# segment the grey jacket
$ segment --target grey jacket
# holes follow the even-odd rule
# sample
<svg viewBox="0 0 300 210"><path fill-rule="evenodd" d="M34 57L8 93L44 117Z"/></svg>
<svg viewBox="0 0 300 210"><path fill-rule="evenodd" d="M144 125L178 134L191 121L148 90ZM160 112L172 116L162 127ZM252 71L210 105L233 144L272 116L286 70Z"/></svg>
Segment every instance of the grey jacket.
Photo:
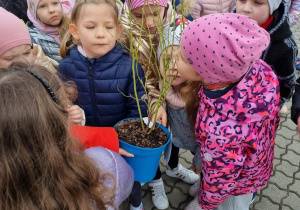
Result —
<svg viewBox="0 0 300 210"><path fill-rule="evenodd" d="M31 36L33 43L40 45L45 54L52 59L56 60L58 63L62 59L59 54L60 46L60 44L55 41L51 36L45 33L34 27L33 23L29 21L28 21L26 25L28 26L29 32Z"/></svg>

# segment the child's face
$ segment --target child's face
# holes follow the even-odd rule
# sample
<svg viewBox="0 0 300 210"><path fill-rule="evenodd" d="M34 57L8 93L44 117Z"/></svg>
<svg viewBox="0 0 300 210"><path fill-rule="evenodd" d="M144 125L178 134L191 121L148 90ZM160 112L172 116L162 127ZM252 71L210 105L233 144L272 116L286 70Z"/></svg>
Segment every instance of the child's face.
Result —
<svg viewBox="0 0 300 210"><path fill-rule="evenodd" d="M8 68L13 62L17 62L17 61L21 62L23 61L27 62L31 65L33 65L35 60L35 59L32 52L31 45L26 44L24 45L17 46L8 50L2 54L0 56L0 68Z"/></svg>
<svg viewBox="0 0 300 210"><path fill-rule="evenodd" d="M136 21L140 24L149 32L153 32L157 30L156 24L157 25L161 23L162 23L163 18L164 14L166 8L161 6L151 5L150 6L146 5L146 6L139 7L134 9L131 11Z"/></svg>
<svg viewBox="0 0 300 210"><path fill-rule="evenodd" d="M84 7L82 12L76 24L70 24L70 31L72 35L75 39L80 41L83 48L88 58L97 58L101 57L109 52L115 46L116 40L120 38L121 34L122 26L117 24L117 18L115 15L111 6L104 3L102 4L89 4Z"/></svg>
<svg viewBox="0 0 300 210"><path fill-rule="evenodd" d="M186 80L195 81L199 81L206 85L208 84L204 78L195 71L193 67L188 61L183 51L181 46L179 46L178 51L177 49L174 53L174 55L176 62L178 72L181 76L183 78Z"/></svg>
<svg viewBox="0 0 300 210"><path fill-rule="evenodd" d="M258 25L260 25L266 22L270 15L270 7L268 1L269 0L237 0L236 3L236 13L240 14L245 15L258 22Z"/></svg>
<svg viewBox="0 0 300 210"><path fill-rule="evenodd" d="M161 75L164 76L164 66L163 61L164 59L165 63L170 62L169 64L169 68L167 69L165 69L166 81L167 82L169 82L173 80L172 84L173 86L177 86L181 84L186 81L178 72L174 54L177 49L178 51L179 46L170 46L166 48L161 55L160 60L160 65L159 63L160 71Z"/></svg>
<svg viewBox="0 0 300 210"><path fill-rule="evenodd" d="M63 10L59 0L40 0L40 2L38 3L36 15L39 20L45 24L52 26L58 26L60 23L63 17Z"/></svg>

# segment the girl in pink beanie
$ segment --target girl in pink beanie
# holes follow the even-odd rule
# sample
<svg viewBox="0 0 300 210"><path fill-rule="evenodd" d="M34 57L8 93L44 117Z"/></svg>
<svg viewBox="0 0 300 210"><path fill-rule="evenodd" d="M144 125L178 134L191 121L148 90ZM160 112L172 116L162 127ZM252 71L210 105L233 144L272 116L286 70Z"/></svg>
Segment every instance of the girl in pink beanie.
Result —
<svg viewBox="0 0 300 210"><path fill-rule="evenodd" d="M200 148L200 155L202 159L202 171L203 175L198 196L187 206L186 210L194 209L239 210L248 210L254 192L263 187L268 181L272 173L274 153L275 133L279 123L279 85L277 77L271 68L259 58L264 50L268 47L270 40L269 34L253 20L246 16L229 13L202 16L188 25L184 30L181 37L181 47L175 53L177 68L181 76L189 80L202 83L199 93L200 102L195 127L196 140Z"/></svg>
<svg viewBox="0 0 300 210"><path fill-rule="evenodd" d="M53 73L57 73L56 69L58 65L58 63L45 55L43 51L39 45L32 44L30 36L25 24L17 17L11 13L0 7L0 26L1 30L0 43L0 68L7 68L11 65L16 62L20 63L24 63L27 65L31 65L35 64L40 65L46 68ZM69 113L69 124L76 124L84 118L84 114L80 108L76 105L70 105L67 110Z"/></svg>
<svg viewBox="0 0 300 210"><path fill-rule="evenodd" d="M59 62L62 59L59 55L60 44L63 37L67 31L70 23L67 15L69 15L73 6L75 2L74 0L27 0L28 9L27 12L28 17L31 22L28 22L29 31L35 43L40 45L47 56Z"/></svg>
<svg viewBox="0 0 300 210"><path fill-rule="evenodd" d="M34 58L32 52L32 44L31 39L25 24L21 20L11 13L5 10L4 8L0 7L0 27L1 31L0 42L0 68L6 68L10 66L12 62L24 60L30 64L34 64Z"/></svg>

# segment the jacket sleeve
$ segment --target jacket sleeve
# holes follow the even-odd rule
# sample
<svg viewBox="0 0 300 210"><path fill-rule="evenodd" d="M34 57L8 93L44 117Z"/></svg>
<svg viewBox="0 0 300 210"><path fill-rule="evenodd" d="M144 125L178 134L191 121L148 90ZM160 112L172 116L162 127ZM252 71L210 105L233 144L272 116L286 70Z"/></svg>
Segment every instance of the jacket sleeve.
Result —
<svg viewBox="0 0 300 210"><path fill-rule="evenodd" d="M265 60L273 69L278 77L280 89L280 108L282 107L285 102L289 101L292 97L293 92L296 79L295 71L296 59L298 52L297 46L294 40L290 37L283 41L282 43L283 45L278 46L277 45L278 49L282 49L280 53L274 52L272 52L268 53L269 59ZM269 51L271 51L276 50L270 48ZM275 56L272 58L270 57Z"/></svg>
<svg viewBox="0 0 300 210"><path fill-rule="evenodd" d="M147 117L147 99L144 87L145 81L144 71L143 70L139 63L136 63L137 68L135 78L135 84L134 83L133 76L131 76L129 85L128 90L128 96L133 96L131 97L127 97L127 103L126 101L127 111L127 117L139 117L138 108L135 98L135 87L136 85L136 91L138 96L140 108L143 117Z"/></svg>
<svg viewBox="0 0 300 210"><path fill-rule="evenodd" d="M294 26L298 21L299 16L300 12L300 0L295 0L291 1L291 3L289 13L289 18L290 26Z"/></svg>
<svg viewBox="0 0 300 210"><path fill-rule="evenodd" d="M217 207L228 197L230 192L235 188L236 183L236 178L239 177L241 171L243 167L244 162L246 159L246 155L244 152L244 148L239 140L234 141L225 137L218 136L210 132L206 142L208 142L207 145L202 145L201 151L202 155L202 166L203 178L201 183L201 187L199 197L199 204L201 208L206 209L213 209ZM245 127L249 125L245 125L244 129L250 130Z"/></svg>
<svg viewBox="0 0 300 210"><path fill-rule="evenodd" d="M296 124L297 124L297 120L300 115L300 78L298 78L296 83L295 86L295 92L292 99L291 116L292 121Z"/></svg>
<svg viewBox="0 0 300 210"><path fill-rule="evenodd" d="M102 147L94 147L89 149L85 150L86 155L90 157L94 162L97 167L103 173L108 173L112 174L115 178L115 180L111 179L106 179L104 184L108 187L112 189L116 185L115 198L113 204L117 207L130 195L132 188L134 180L134 176L133 171L127 163L119 154L109 150Z"/></svg>
<svg viewBox="0 0 300 210"><path fill-rule="evenodd" d="M195 0L195 4L192 12L191 15L192 16L194 20L200 17L203 10L203 8L202 4L200 0Z"/></svg>

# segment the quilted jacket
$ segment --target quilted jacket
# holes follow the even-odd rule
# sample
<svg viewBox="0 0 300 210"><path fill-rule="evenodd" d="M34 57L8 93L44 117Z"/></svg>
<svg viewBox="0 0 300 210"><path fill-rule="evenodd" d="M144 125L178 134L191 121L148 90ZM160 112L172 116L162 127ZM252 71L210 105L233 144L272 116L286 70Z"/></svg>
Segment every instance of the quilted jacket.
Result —
<svg viewBox="0 0 300 210"><path fill-rule="evenodd" d="M70 49L70 55L64 58L59 64L58 71L64 81L71 80L75 82L78 88L79 95L76 103L84 110L86 117L86 125L90 126L107 127L111 127L121 120L130 117L139 117L136 100L130 96L134 96L134 85L132 69L132 59L125 51L120 44L116 44L113 49L102 57L89 59L81 54L76 46ZM144 72L141 66L137 62L136 69L136 87L139 100L140 99L145 97L145 92L142 83L144 84L145 81ZM147 106L144 101L140 101L141 111L144 117L147 115ZM141 80L141 83L138 78L138 76Z"/></svg>
<svg viewBox="0 0 300 210"><path fill-rule="evenodd" d="M33 43L40 45L45 54L52 59L58 62L60 62L61 58L59 54L60 46L60 44L55 41L51 36L41 31L33 26L32 22L27 22L26 24L28 27L29 32L31 37L33 41Z"/></svg>
<svg viewBox="0 0 300 210"><path fill-rule="evenodd" d="M279 82L273 70L263 61L260 60L255 63L251 69L241 81L224 95L215 99L208 98L204 93L202 88L199 92L200 101L195 128L196 139L201 149L202 167L203 177L199 197L199 203L201 208L206 209L213 209L220 205L228 196L233 196L253 193L263 187L268 181L273 171L272 167L274 156L275 133L279 124Z"/></svg>
<svg viewBox="0 0 300 210"><path fill-rule="evenodd" d="M195 0L194 8L191 14L194 20L202 16L210 14L219 13L226 13L231 12L231 11L235 5L235 0Z"/></svg>

